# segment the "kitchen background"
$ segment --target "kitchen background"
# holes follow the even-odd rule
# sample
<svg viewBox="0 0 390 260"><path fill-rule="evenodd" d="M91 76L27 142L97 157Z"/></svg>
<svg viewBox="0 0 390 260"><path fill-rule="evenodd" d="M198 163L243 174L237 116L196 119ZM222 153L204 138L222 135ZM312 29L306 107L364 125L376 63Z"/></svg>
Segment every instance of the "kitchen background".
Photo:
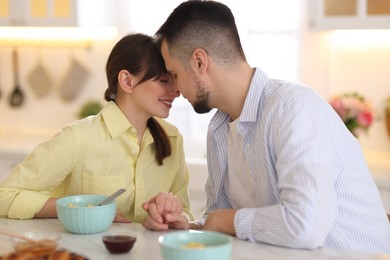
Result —
<svg viewBox="0 0 390 260"><path fill-rule="evenodd" d="M92 99L104 104L103 95L106 88L105 63L112 47L121 37L130 32L154 33L174 8L182 1L174 0L114 0L0 0L0 178L6 174L10 165L20 160L38 143L48 139L64 125L77 119L81 106ZM221 0L231 8L236 18L245 52L251 65L260 67L271 77L294 81L310 86L326 99L337 94L356 91L372 101L376 112L375 121L366 134L360 135L359 139L382 194L384 202L390 212L390 181L385 174L390 174L390 137L387 133L384 117L385 100L390 97L390 0L240 0ZM203 199L203 184L205 177L205 141L208 122L213 114L197 115L182 97L175 101L169 120L178 126L183 135L190 169L204 174L193 174L192 188L195 197ZM68 10L72 17L61 26L77 26L69 35L58 28L45 33L45 40L35 39L39 32L31 32L31 25L50 27L58 23L59 17L31 18L31 10L39 16L53 10L60 15ZM18 54L19 83L25 98L20 107L9 106L9 98L16 84L12 64L12 54L15 46ZM21 26L23 30L19 36L9 26L11 22ZM371 4L377 5L376 15L367 15L364 10L371 10ZM349 15L331 15L332 11L343 12ZM7 163L6 167L1 167L2 161ZM56 29L60 35L56 38Z"/></svg>

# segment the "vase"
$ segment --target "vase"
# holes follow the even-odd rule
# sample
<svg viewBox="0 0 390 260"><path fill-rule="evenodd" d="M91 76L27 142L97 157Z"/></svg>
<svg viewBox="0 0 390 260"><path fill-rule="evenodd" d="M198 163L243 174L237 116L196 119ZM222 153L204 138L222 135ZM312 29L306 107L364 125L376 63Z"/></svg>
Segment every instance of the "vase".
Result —
<svg viewBox="0 0 390 260"><path fill-rule="evenodd" d="M385 118L387 130L388 135L390 138L390 111L387 109L386 111Z"/></svg>

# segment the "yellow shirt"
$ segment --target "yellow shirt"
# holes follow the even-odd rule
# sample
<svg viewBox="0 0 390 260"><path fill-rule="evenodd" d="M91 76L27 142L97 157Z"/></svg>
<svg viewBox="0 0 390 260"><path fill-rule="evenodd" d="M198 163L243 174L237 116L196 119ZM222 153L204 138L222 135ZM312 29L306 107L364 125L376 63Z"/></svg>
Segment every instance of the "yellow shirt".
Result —
<svg viewBox="0 0 390 260"><path fill-rule="evenodd" d="M50 197L61 197L79 194L95 194L108 195L120 188L125 188L126 192L117 198L117 208L133 222L141 222L147 214L140 205L161 191L172 192L183 202L184 212L193 219L190 209L188 190L189 173L185 161L182 136L174 126L161 119L157 119L168 135L172 146L172 155L164 159L163 165L159 166L155 158L154 140L147 128L139 147L136 130L129 122L114 102L109 102L98 115L89 117L66 126L58 133L48 141L38 145L26 159L12 170L8 176L0 183L0 217L24 219L32 218L42 207Z"/></svg>

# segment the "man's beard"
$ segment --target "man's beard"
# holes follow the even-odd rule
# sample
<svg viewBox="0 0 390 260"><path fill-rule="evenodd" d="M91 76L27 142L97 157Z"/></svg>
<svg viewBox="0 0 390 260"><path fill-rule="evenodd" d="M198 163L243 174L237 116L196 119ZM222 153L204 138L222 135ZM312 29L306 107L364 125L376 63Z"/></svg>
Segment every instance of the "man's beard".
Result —
<svg viewBox="0 0 390 260"><path fill-rule="evenodd" d="M195 78L196 83L197 91L198 89L197 98L193 105L194 111L200 114L204 113L208 113L211 109L208 104L210 92L206 91L206 90L203 85L203 84L200 80L196 79Z"/></svg>

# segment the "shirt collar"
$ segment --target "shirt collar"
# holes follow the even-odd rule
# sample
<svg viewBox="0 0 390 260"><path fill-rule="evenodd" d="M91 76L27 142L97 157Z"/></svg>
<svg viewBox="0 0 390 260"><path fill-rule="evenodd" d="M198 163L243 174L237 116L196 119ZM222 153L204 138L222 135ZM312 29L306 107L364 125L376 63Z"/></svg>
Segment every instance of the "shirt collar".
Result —
<svg viewBox="0 0 390 260"><path fill-rule="evenodd" d="M101 110L101 114L109 132L112 138L114 139L129 129L134 128L134 127L128 120L116 104L115 102L111 101ZM176 128L168 123L164 120L159 118L155 118L158 122L165 130L168 136L178 136L179 132ZM148 128L145 129L144 137L145 141L149 142L153 142L153 137L152 137Z"/></svg>
<svg viewBox="0 0 390 260"><path fill-rule="evenodd" d="M120 135L128 129L133 128L133 127L119 108L113 101L110 101L102 110L101 112L103 119L112 138L114 139Z"/></svg>
<svg viewBox="0 0 390 260"><path fill-rule="evenodd" d="M255 105L257 108L260 101L261 95L262 92L269 79L265 73L261 70L259 68L255 68L255 71L252 77L248 92L245 100L243 108L240 115L238 119L239 122L255 122L257 117L258 110L259 109L254 109ZM213 117L209 126L210 129L216 129L222 124L229 121L229 115L221 110L218 110Z"/></svg>
<svg viewBox="0 0 390 260"><path fill-rule="evenodd" d="M258 68L255 68L255 71L251 81L250 85L245 101L243 108L239 117L239 122L255 122L257 118L257 114L259 110L257 109L260 102L261 95L263 90L269 79L265 73Z"/></svg>

